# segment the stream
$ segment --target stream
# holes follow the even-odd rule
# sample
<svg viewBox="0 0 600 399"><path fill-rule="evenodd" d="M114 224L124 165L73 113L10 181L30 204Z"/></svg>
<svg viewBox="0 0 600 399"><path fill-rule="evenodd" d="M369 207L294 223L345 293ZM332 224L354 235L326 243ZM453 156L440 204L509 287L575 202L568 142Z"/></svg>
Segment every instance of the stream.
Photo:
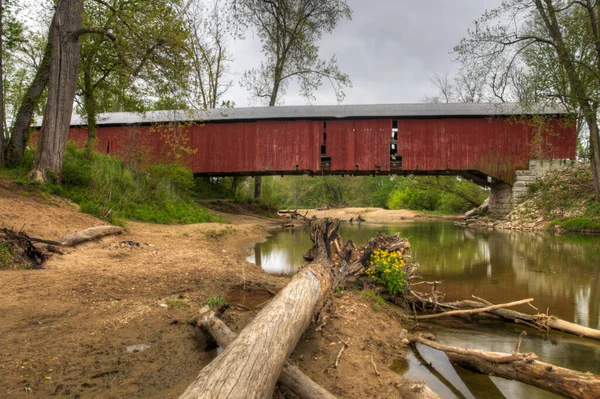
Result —
<svg viewBox="0 0 600 399"><path fill-rule="evenodd" d="M421 264L419 271L424 279L443 281L440 290L446 294L444 301L470 299L472 294L494 303L503 303L532 297L538 310L585 326L600 329L600 237L541 233L506 232L464 229L447 222L424 222L420 221L380 225L367 223L351 225L343 224L339 232L345 241L351 239L358 245L362 245L380 230L388 234L398 233L410 241L412 260ZM388 366L398 373L413 380L423 380L443 398L557 398L553 394L521 383L496 377L481 376L451 364L443 353L418 345L417 352L409 351L406 358L398 359ZM520 352L535 352L540 360L576 370L600 374L600 342L555 332L549 334L528 330L528 335L523 342ZM257 245L248 260L260 266L268 273L293 275L304 262L302 256L311 246L308 230L304 229L279 230L267 241ZM431 324L439 340L446 344L502 352L513 352L519 333L525 328L512 324L472 324L466 326L452 327L440 324ZM525 304L513 309L529 313L537 312ZM423 362L431 363L433 368L422 366Z"/></svg>

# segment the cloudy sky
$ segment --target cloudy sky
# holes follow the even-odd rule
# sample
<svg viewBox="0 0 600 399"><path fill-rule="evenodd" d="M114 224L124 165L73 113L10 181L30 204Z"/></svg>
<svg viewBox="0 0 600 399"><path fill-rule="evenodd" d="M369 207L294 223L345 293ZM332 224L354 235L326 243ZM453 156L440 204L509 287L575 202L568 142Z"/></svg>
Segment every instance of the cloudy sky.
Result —
<svg viewBox="0 0 600 399"><path fill-rule="evenodd" d="M322 58L329 58L335 53L341 70L349 75L354 86L346 90L345 104L421 102L424 96L436 94L437 90L429 80L434 73L452 72L457 68L453 63L455 55L451 54L453 48L473 25L473 21L482 15L486 9L491 9L500 4L501 0L346 0L353 11L353 20L341 22L332 34L323 37L320 47ZM245 41L232 42L230 48L235 60L233 64L234 80L238 81L244 71L258 65L261 61L260 44L252 33L248 33ZM226 97L234 101L238 107L250 105L248 93L236 83ZM313 104L335 104L336 100L332 90L324 84ZM284 99L284 105L303 105L307 103L305 99L299 96L297 88L291 85Z"/></svg>

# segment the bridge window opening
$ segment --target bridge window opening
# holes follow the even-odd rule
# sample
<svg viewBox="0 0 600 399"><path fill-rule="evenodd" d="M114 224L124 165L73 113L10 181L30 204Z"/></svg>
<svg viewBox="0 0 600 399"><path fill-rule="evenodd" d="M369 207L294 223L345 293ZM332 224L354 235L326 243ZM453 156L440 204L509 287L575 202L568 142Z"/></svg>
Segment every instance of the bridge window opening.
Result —
<svg viewBox="0 0 600 399"><path fill-rule="evenodd" d="M398 154L399 134L398 124L398 120L392 120L392 127L390 141L390 166L391 170L402 170L402 157Z"/></svg>
<svg viewBox="0 0 600 399"><path fill-rule="evenodd" d="M326 142L327 140L327 121L323 121L322 141L321 150L321 170L324 171L329 171L331 168L331 157L328 157L327 154Z"/></svg>
<svg viewBox="0 0 600 399"><path fill-rule="evenodd" d="M327 128L327 122L325 121L323 121L323 134L322 139L323 137L321 148L321 156L325 156L326 154L326 146L327 132L326 134Z"/></svg>

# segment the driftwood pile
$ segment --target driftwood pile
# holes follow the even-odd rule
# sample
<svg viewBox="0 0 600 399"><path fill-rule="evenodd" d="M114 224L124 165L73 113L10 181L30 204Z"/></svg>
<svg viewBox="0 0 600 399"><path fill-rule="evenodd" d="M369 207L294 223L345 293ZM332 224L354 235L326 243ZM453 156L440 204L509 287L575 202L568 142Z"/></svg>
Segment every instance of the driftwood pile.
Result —
<svg viewBox="0 0 600 399"><path fill-rule="evenodd" d="M105 236L123 233L123 228L115 226L97 226L66 236L59 240L52 240L30 237L22 231L16 231L6 228L0 229L0 239L7 244L15 257L17 261L28 263L32 268L37 269L41 268L51 253L62 253L61 247L72 247L84 242ZM39 248L35 244L46 244L46 246Z"/></svg>
<svg viewBox="0 0 600 399"><path fill-rule="evenodd" d="M524 330L518 340L514 352L509 354L454 347L435 342L435 337L419 334L412 336L410 340L413 344L418 343L444 352L452 362L477 373L492 375L522 382L568 398L600 398L600 376L568 369L539 361L534 353L520 354L521 341L526 334ZM466 317L473 321L472 316L482 319L515 323L537 330L547 331L556 330L591 339L600 339L600 331L562 320L554 316L538 313L531 315L506 308L527 304L537 311L531 304L533 298L495 305L482 298L473 296L473 300L466 300L451 302L443 302L443 295L438 289L441 282L431 282L419 281L418 263L406 267L408 278L412 283L406 293L393 299L412 313L414 321L422 321L450 317ZM419 286L431 286L430 292L419 292L412 289ZM424 315L417 315L417 311L429 313Z"/></svg>

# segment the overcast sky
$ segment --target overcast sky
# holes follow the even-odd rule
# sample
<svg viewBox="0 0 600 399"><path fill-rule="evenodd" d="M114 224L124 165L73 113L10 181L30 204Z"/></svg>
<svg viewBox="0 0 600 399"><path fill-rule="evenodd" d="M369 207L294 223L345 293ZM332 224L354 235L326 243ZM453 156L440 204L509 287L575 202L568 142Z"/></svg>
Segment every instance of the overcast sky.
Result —
<svg viewBox="0 0 600 399"><path fill-rule="evenodd" d="M502 0L346 0L353 11L352 21L342 21L331 35L324 36L320 44L321 56L328 59L335 53L341 70L349 75L354 86L346 90L344 104L403 103L421 102L425 96L435 95L437 91L429 78L436 72L441 74L455 70L453 48L473 25L473 21L480 17L486 9L494 9ZM262 58L260 43L250 31L245 41L231 42L230 49L234 58L233 68L235 84L225 98L233 100L238 107L250 105L247 92L237 83L244 71L258 65ZM324 84L317 94L313 104L337 104L332 90ZM306 105L306 100L300 96L296 87L291 85L284 99L284 105Z"/></svg>

